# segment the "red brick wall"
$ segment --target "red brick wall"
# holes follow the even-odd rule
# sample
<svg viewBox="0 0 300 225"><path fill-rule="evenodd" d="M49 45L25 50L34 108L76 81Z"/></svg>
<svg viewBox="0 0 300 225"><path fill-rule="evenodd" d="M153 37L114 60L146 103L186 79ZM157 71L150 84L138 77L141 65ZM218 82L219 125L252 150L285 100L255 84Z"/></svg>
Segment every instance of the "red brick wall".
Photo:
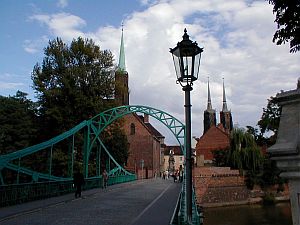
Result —
<svg viewBox="0 0 300 225"><path fill-rule="evenodd" d="M197 201L199 204L218 203L227 202L240 201L247 200L250 195L250 191L246 187L244 181L244 177L239 175L239 172L236 170L232 170L228 167L199 167L194 169L193 173L194 175L193 180L195 187Z"/></svg>
<svg viewBox="0 0 300 225"><path fill-rule="evenodd" d="M136 171L141 170L141 166L140 162L143 158L144 162L144 166L145 174L144 178L148 178L153 177L153 171L159 171L160 165L159 167L160 157L160 142L150 134L148 129L141 123L137 117L132 114L124 116L125 123L124 121L124 130L128 140L129 144L129 156L127 166L131 168L135 168ZM135 126L135 134L131 135L131 126L132 122Z"/></svg>
<svg viewBox="0 0 300 225"><path fill-rule="evenodd" d="M204 160L212 160L213 156L212 152L213 150L224 149L229 148L230 144L229 138L227 134L216 127L211 127L199 140L197 143L196 147L196 151L197 155L204 155Z"/></svg>

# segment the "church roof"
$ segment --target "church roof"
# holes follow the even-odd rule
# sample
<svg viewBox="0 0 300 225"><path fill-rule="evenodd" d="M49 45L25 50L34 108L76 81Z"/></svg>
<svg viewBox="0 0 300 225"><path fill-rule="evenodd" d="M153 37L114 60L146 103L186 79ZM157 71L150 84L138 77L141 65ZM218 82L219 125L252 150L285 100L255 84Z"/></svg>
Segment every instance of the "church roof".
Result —
<svg viewBox="0 0 300 225"><path fill-rule="evenodd" d="M153 127L151 123L147 122L145 122L144 117L145 116L135 114L139 119L142 124L146 127L151 134L157 138L164 138L164 136L154 127Z"/></svg>

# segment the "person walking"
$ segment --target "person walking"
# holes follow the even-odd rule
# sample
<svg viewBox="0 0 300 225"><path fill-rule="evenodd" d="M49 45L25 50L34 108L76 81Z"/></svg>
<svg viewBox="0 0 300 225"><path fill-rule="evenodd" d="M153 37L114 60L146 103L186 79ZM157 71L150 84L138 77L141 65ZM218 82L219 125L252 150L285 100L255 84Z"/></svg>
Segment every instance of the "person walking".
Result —
<svg viewBox="0 0 300 225"><path fill-rule="evenodd" d="M108 176L106 169L104 169L102 173L103 184L102 188L107 188Z"/></svg>
<svg viewBox="0 0 300 225"><path fill-rule="evenodd" d="M85 183L84 177L82 173L79 171L78 171L74 174L73 181L73 182L75 190L75 198L80 197L81 197L82 187Z"/></svg>

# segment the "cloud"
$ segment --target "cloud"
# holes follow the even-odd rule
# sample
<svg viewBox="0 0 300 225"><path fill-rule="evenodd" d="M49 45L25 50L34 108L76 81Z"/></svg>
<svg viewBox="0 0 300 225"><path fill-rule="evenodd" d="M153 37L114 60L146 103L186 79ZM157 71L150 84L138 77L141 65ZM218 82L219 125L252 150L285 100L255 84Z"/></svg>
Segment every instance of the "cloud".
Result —
<svg viewBox="0 0 300 225"><path fill-rule="evenodd" d="M61 8L66 8L64 7L68 6L68 0L58 0L57 5L57 6Z"/></svg>
<svg viewBox="0 0 300 225"><path fill-rule="evenodd" d="M84 36L83 32L79 30L80 28L85 26L86 24L85 20L77 16L67 13L56 13L58 14L53 14L49 15L45 14L37 14L30 17L31 20L35 20L39 22L43 25L49 26L48 27L48 28L52 35L61 37L62 38L69 41L80 36Z"/></svg>
<svg viewBox="0 0 300 225"><path fill-rule="evenodd" d="M222 106L222 76L225 80L228 107L232 110L234 123L238 123L242 126L250 125L255 126L260 117L269 97L274 95L282 89L288 90L296 87L296 82L300 72L299 61L299 56L289 54L288 46L277 46L271 41L276 28L271 7L267 2L256 2L248 3L240 1L223 1L220 5L218 1L164 1L149 7L146 11L134 13L125 20L125 33L126 61L130 79L131 97L131 103L150 105L158 108L162 108L177 116L184 121L184 97L180 87L175 84L175 74L168 48L175 46L178 41L182 40L183 30L186 26L191 39L197 41L200 46L204 48L200 71L199 80L195 81L192 93L192 119L193 135L200 137L203 127L203 113L207 102L207 77L210 75L213 105L219 113ZM189 4L192 7L184 7ZM105 40L101 43L106 44Z"/></svg>
<svg viewBox="0 0 300 225"><path fill-rule="evenodd" d="M232 111L234 123L243 126L249 125L255 126L260 117L269 97L274 95L282 89L287 90L294 89L300 73L300 55L290 54L288 45L277 46L271 41L276 28L271 6L265 1L231 0L224 1L214 0L203 0L199 1L187 0L172 0L153 1L141 0L141 4L148 5L145 10L129 14L124 21L124 30L126 65L129 74L130 98L130 104L147 105L166 111L184 122L184 94L180 86L176 84L175 72L169 48L174 47L182 38L184 28L187 28L190 38L204 48L198 81L195 81L192 93L192 136L201 136L203 128L203 115L207 102L207 76L209 76L213 107L220 113L222 105L222 78L225 77L225 82L228 107ZM70 40L79 36L92 38L103 49L109 49L115 54L117 63L119 51L121 32L121 28L111 26L99 27L96 31L88 32L82 32L82 27L88 25L86 21L78 16L66 13L49 15L43 14L36 15L31 18L47 26L52 34Z"/></svg>
<svg viewBox="0 0 300 225"><path fill-rule="evenodd" d="M26 40L23 42L23 46L24 50L28 53L33 54L40 52L46 45L49 39L47 36L43 36L38 39L34 40Z"/></svg>
<svg viewBox="0 0 300 225"><path fill-rule="evenodd" d="M19 88L25 85L23 84L25 83L19 82L6 82L0 81L0 88L3 89L10 90L14 90Z"/></svg>

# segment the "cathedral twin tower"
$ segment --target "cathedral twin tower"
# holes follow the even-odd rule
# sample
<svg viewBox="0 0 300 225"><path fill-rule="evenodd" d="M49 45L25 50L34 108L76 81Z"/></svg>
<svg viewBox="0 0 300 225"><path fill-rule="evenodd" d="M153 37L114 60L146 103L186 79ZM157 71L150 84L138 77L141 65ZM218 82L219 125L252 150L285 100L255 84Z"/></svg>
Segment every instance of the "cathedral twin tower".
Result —
<svg viewBox="0 0 300 225"><path fill-rule="evenodd" d="M225 93L224 79L223 82L223 103L222 110L220 113L220 125L217 126L223 126L223 128L226 133L230 133L231 129L232 131L233 125L231 112L232 111L228 110L227 105ZM205 134L211 127L216 126L216 110L212 108L211 98L210 91L209 80L208 82L208 99L207 108L204 112L204 127L203 134Z"/></svg>

